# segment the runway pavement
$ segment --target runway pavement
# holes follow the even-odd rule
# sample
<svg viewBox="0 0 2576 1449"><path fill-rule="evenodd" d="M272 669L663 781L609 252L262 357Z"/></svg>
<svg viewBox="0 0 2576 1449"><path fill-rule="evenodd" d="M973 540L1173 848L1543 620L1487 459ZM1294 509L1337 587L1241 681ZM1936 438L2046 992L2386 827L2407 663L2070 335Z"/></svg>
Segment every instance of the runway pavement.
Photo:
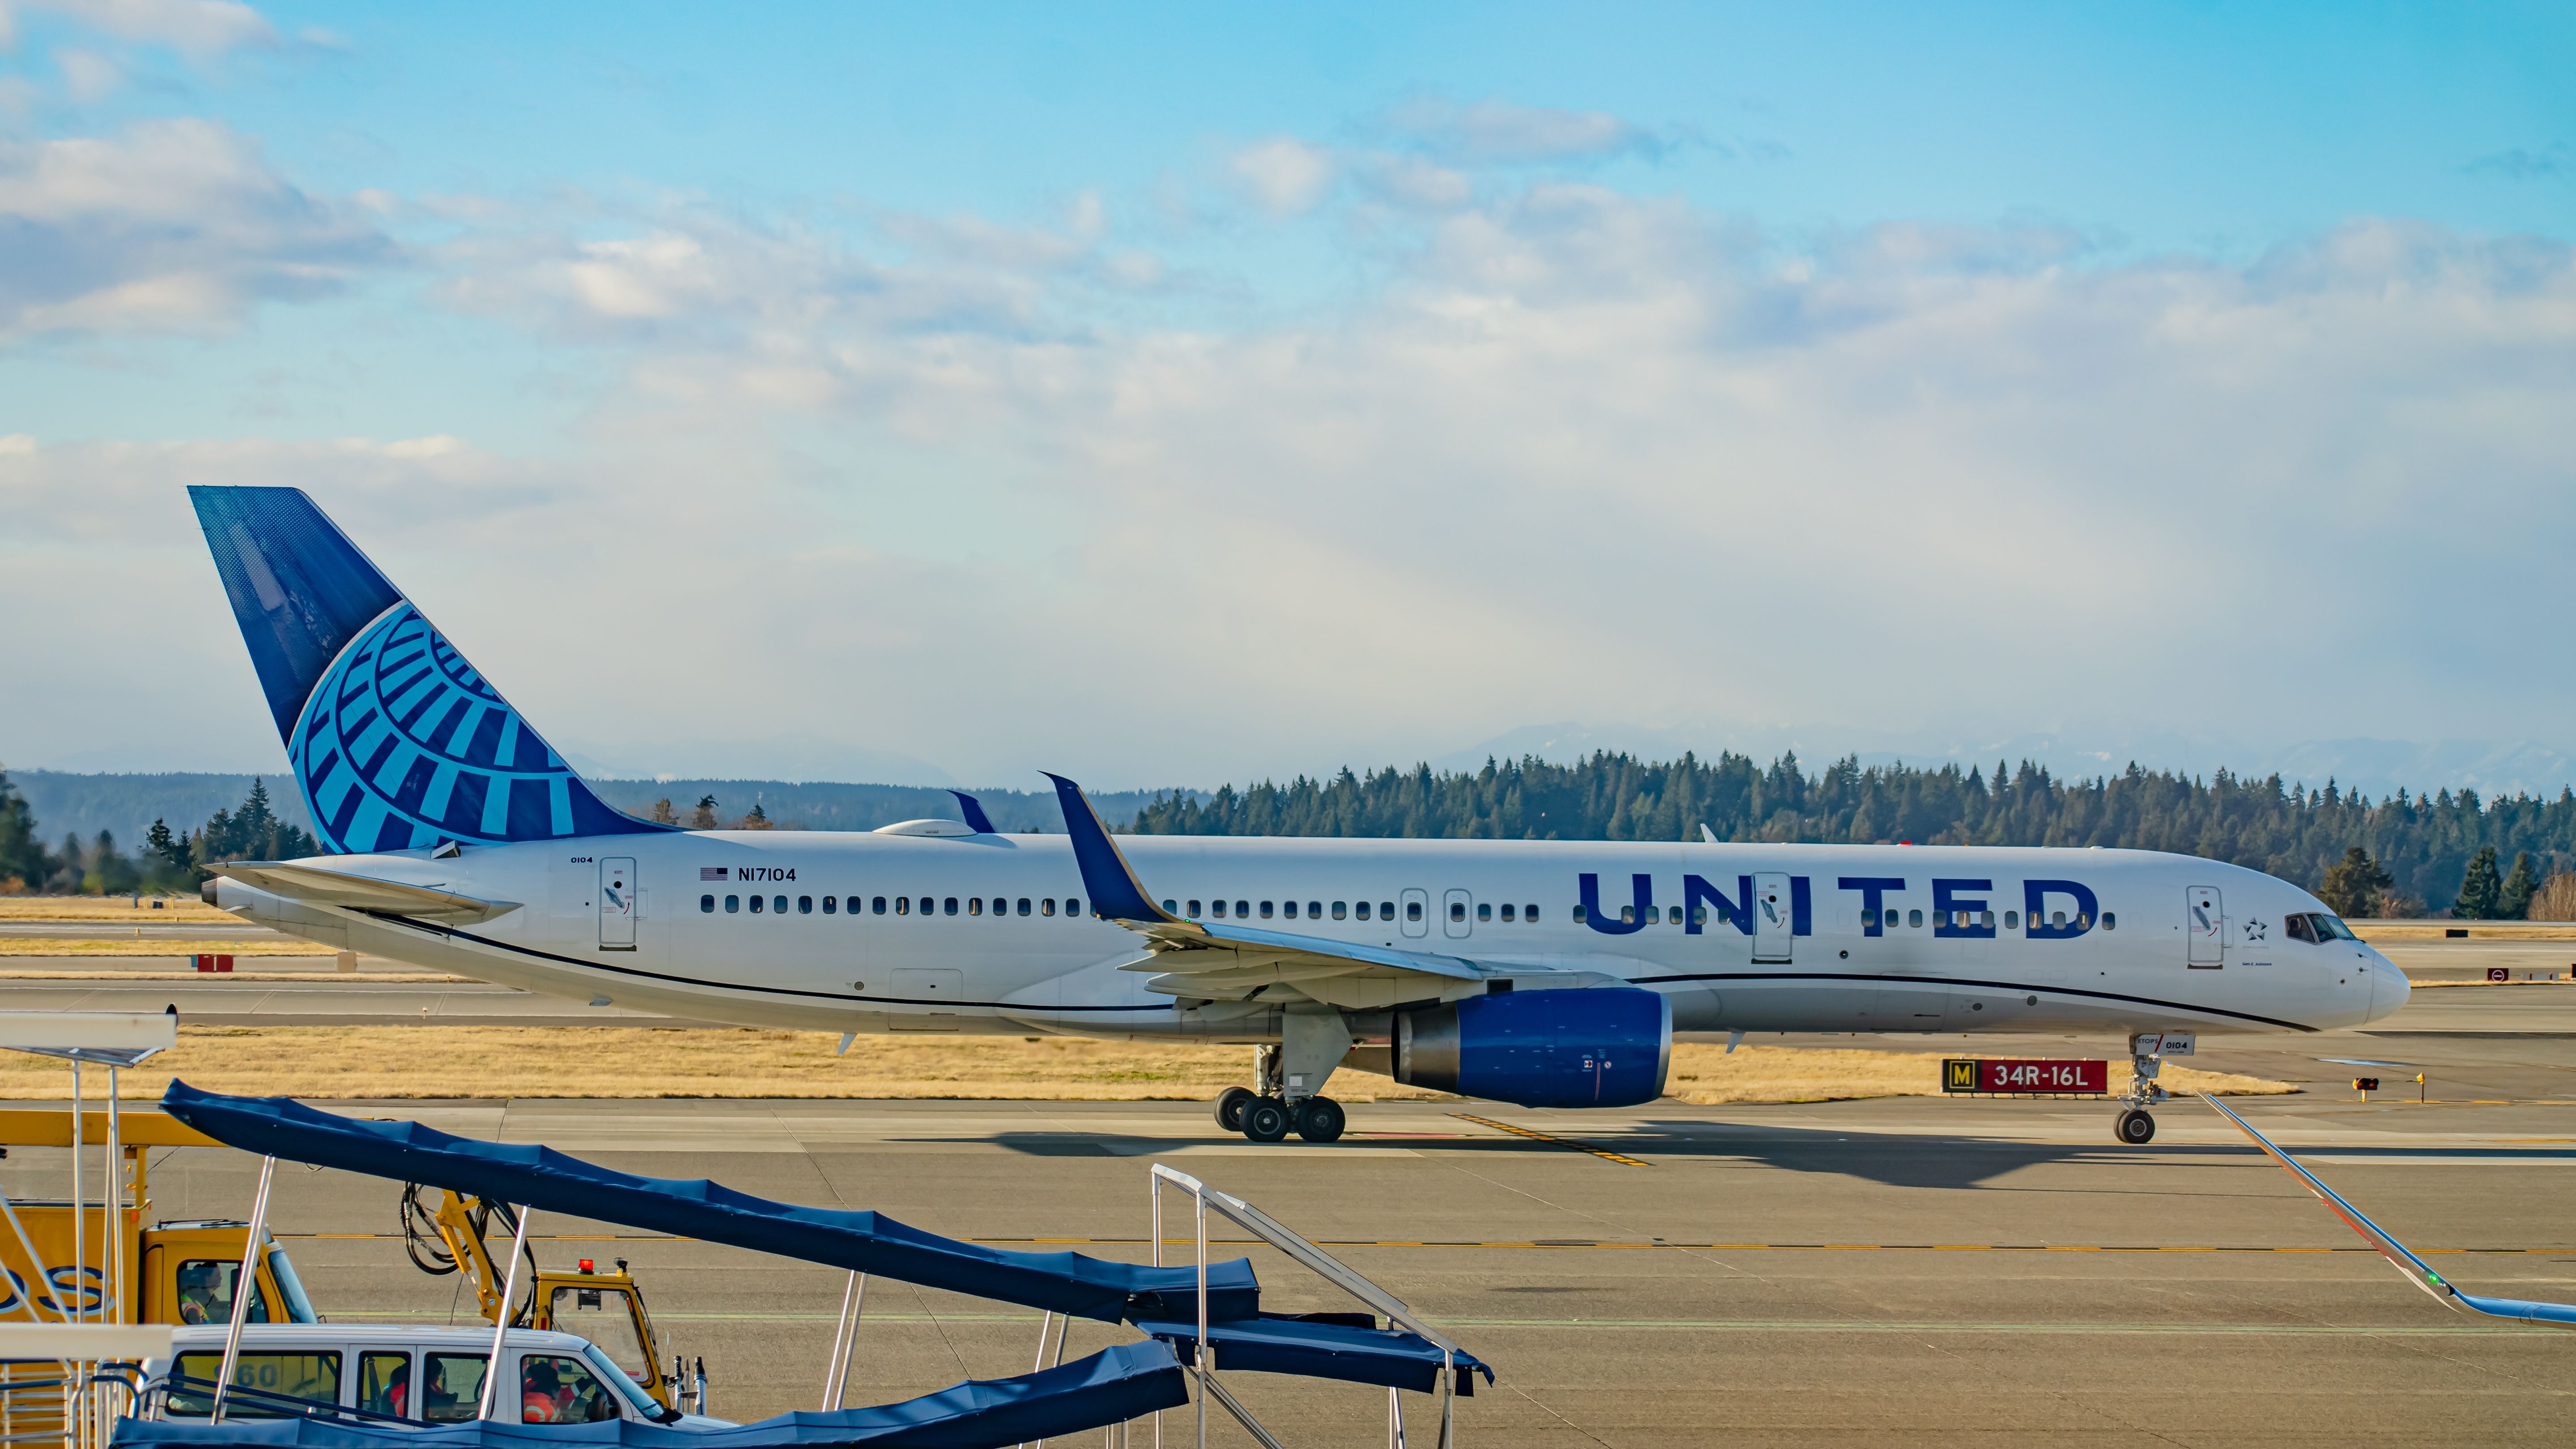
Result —
<svg viewBox="0 0 2576 1449"><path fill-rule="evenodd" d="M1148 1160L1164 1159L1257 1203L1427 1312L1499 1369L1502 1384L1462 1404L1462 1445L1887 1444L2491 1445L2564 1441L2576 1337L2455 1316L2402 1281L2310 1197L2198 1103L2170 1103L2151 1147L2117 1146L2101 1104L1915 1100L1558 1114L1475 1104L1362 1104L1343 1144L1262 1148L1221 1134L1194 1103L511 1102L354 1104L366 1116L410 1116L458 1133L553 1146L636 1172L696 1176L795 1202L878 1209L931 1230L1007 1246L1143 1257ZM2512 1296L2576 1298L2576 1227L2557 1199L2576 1154L2576 1106L2364 1107L2319 1096L2255 1101L2245 1109L2467 1287ZM829 1270L567 1219L534 1222L540 1259L631 1259L675 1348L707 1358L719 1413L744 1418L814 1403L841 1283ZM274 1214L317 1302L335 1318L446 1321L459 1311L458 1282L416 1273L394 1234L394 1185L335 1172L281 1171ZM879 1282L871 1292L852 1392L876 1402L1028 1368L1039 1324L1032 1312ZM1289 1444L1377 1442L1384 1400L1370 1391L1247 1377L1236 1385ZM256 1164L228 1150L156 1153L154 1217L243 1213ZM1330 1290L1265 1250L1255 1253L1271 1309L1341 1308ZM0 1171L13 1195L61 1191L64 1153L16 1149ZM1074 1331L1075 1354L1126 1335L1088 1323Z"/></svg>

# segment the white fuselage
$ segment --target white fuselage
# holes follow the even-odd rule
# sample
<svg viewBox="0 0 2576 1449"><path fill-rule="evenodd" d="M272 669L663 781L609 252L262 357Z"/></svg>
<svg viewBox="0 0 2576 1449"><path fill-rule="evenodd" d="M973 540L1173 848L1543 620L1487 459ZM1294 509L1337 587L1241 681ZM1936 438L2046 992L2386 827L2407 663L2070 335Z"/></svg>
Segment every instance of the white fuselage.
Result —
<svg viewBox="0 0 2576 1449"><path fill-rule="evenodd" d="M2301 1031L2358 1025L2394 1012L2408 994L2402 973L2358 940L2294 940L2284 920L2326 909L2308 893L2263 873L2187 857L2131 850L1120 836L1119 843L1147 893L1181 913L1332 940L1468 958L1487 968L1527 968L1535 985L1632 983L1669 995L1676 1030L1784 1032ZM934 1030L1275 1041L1288 985L1233 1001L1164 995L1138 934L1093 916L1067 837L770 831L643 834L479 847L439 860L422 851L318 858L307 865L520 905L491 920L460 927L394 920L283 900L224 880L224 907L310 939L543 992L698 1019L847 1032ZM1589 875L1595 904L1576 919Z"/></svg>

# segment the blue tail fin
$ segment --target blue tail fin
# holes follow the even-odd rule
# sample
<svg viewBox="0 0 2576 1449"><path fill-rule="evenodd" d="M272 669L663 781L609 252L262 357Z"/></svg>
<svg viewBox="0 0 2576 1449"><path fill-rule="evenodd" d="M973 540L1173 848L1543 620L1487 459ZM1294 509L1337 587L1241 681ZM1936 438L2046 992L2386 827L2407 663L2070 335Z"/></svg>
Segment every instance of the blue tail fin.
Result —
<svg viewBox="0 0 2576 1449"><path fill-rule="evenodd" d="M300 490L290 488L190 487L189 493L320 838L330 853L419 849L447 840L484 844L660 830L606 806L493 688Z"/></svg>

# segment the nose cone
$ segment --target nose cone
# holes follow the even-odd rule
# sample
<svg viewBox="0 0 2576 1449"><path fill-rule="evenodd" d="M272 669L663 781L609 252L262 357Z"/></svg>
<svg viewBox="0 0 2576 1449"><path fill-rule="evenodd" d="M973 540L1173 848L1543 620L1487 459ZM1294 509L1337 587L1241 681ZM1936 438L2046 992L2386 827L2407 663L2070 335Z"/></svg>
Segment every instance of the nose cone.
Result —
<svg viewBox="0 0 2576 1449"><path fill-rule="evenodd" d="M2375 949L2369 949L2372 966L2372 998L2368 1020L2375 1022L2392 1015L2405 1005L2411 993L2411 986L2403 972Z"/></svg>

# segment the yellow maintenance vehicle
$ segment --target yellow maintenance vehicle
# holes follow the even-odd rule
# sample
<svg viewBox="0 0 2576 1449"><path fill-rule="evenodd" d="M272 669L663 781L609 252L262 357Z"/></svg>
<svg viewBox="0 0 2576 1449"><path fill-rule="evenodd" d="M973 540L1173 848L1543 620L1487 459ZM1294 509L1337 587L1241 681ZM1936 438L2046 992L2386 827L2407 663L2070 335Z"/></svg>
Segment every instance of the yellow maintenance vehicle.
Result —
<svg viewBox="0 0 2576 1449"><path fill-rule="evenodd" d="M528 1296L511 1313L512 1326L575 1333L593 1342L666 1410L678 1410L688 1379L676 1358L667 1372L661 1367L660 1344L642 1293L621 1258L610 1272L598 1272L594 1259L580 1258L572 1270L541 1268L532 1248L526 1249ZM440 1276L463 1272L485 1321L497 1324L505 1310L503 1298L509 1278L507 1267L495 1264L486 1243L487 1231L496 1225L505 1245L519 1234L512 1207L438 1188L435 1203L421 1184L405 1184L399 1203L406 1252L421 1271ZM702 1396L703 1363L695 1376Z"/></svg>
<svg viewBox="0 0 2576 1449"><path fill-rule="evenodd" d="M0 1321L27 1321L30 1296L37 1319L139 1324L225 1323L231 1315L248 1225L238 1220L175 1221L142 1226L150 1205L146 1172L151 1148L223 1145L157 1111L126 1110L119 1113L113 1192L87 1186L78 1213L69 1202L11 1202L14 1223L0 1220ZM318 1322L289 1256L266 1233L252 1270L257 1291L248 1308L251 1322ZM74 1147L72 1113L66 1110L0 1109L0 1157L11 1147ZM81 1114L80 1144L86 1154L101 1151L108 1139L108 1112L88 1109Z"/></svg>

